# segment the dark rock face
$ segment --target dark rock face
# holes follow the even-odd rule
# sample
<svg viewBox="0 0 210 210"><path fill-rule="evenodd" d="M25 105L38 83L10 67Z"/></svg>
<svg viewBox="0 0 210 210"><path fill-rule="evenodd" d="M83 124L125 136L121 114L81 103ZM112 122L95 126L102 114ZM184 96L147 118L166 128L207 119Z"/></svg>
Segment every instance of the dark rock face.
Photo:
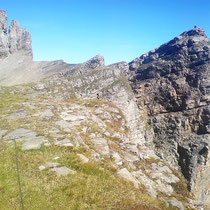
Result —
<svg viewBox="0 0 210 210"><path fill-rule="evenodd" d="M179 166L189 183L190 188L199 198L205 202L209 202L210 170L209 162L210 130L210 105L210 40L205 34L203 29L197 27L180 35L172 40L132 61L129 65L130 70L135 74L131 80L131 84L136 96L139 108L147 110L149 124L153 127L155 134L154 140L156 147L156 153L167 161L175 166ZM203 182L200 180L207 180L209 181Z"/></svg>
<svg viewBox="0 0 210 210"><path fill-rule="evenodd" d="M25 55L33 57L32 56L31 36L30 33L26 30L28 29L22 29L17 21L13 20L10 26L9 25L9 30L8 32L7 26L8 24L6 12L4 10L0 10L0 58L4 58L8 56L8 55L18 51L22 51L24 54Z"/></svg>

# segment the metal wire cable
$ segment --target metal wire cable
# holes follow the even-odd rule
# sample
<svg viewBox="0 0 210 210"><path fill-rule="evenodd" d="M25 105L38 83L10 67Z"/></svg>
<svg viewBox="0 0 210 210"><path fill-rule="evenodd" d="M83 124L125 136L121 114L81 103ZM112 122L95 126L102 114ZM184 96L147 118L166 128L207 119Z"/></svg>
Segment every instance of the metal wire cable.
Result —
<svg viewBox="0 0 210 210"><path fill-rule="evenodd" d="M22 193L21 186L20 175L19 168L18 155L18 151L16 143L16 136L13 136L13 140L15 145L16 161L16 165L18 178L19 191L21 204L22 208L22 210L24 210L24 205Z"/></svg>

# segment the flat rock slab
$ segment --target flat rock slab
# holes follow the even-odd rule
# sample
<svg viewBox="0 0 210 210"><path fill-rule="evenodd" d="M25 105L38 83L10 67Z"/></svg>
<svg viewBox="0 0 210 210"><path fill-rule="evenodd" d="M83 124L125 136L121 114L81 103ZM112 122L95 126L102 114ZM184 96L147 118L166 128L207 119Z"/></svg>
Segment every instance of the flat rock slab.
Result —
<svg viewBox="0 0 210 210"><path fill-rule="evenodd" d="M168 201L170 204L171 205L174 207L175 207L180 210L184 210L185 209L182 203L183 202L178 201L177 199L173 197L172 199Z"/></svg>
<svg viewBox="0 0 210 210"><path fill-rule="evenodd" d="M109 157L110 157L110 152L107 140L103 138L94 138L96 139L91 139L91 141L93 144L94 148L96 151L97 152L102 155Z"/></svg>
<svg viewBox="0 0 210 210"><path fill-rule="evenodd" d="M125 168L121 169L117 172L117 175L129 181L133 182L134 186L137 188L139 188L138 184L140 184L138 180L134 178L130 172Z"/></svg>
<svg viewBox="0 0 210 210"><path fill-rule="evenodd" d="M57 121L55 124L57 125L62 129L67 132L70 132L72 128L73 129L74 128L71 123L68 122L64 120L59 120L61 121Z"/></svg>
<svg viewBox="0 0 210 210"><path fill-rule="evenodd" d="M82 154L77 154L77 155L83 163L88 163L89 161L89 159L85 156Z"/></svg>
<svg viewBox="0 0 210 210"><path fill-rule="evenodd" d="M31 139L24 142L21 149L24 150L29 150L40 149L43 142L43 139L39 138L35 138L37 139Z"/></svg>
<svg viewBox="0 0 210 210"><path fill-rule="evenodd" d="M19 113L13 113L8 116L9 119L11 120L15 120L22 119L28 116L27 115L25 112L21 112Z"/></svg>
<svg viewBox="0 0 210 210"><path fill-rule="evenodd" d="M60 163L54 162L46 162L46 164L44 166L47 168L54 168L60 166Z"/></svg>
<svg viewBox="0 0 210 210"><path fill-rule="evenodd" d="M45 119L49 119L53 117L54 115L54 113L49 109L47 110L45 110L45 111L34 114L33 116L38 117Z"/></svg>
<svg viewBox="0 0 210 210"><path fill-rule="evenodd" d="M9 133L5 136L2 138L6 141L12 141L14 136L16 137L16 141L21 140L25 140L25 141L29 140L33 138L36 138L36 132L23 128L19 128Z"/></svg>
<svg viewBox="0 0 210 210"><path fill-rule="evenodd" d="M69 146L74 147L74 146L69 139L65 138L67 139L59 140L55 140L54 143L55 145L60 146Z"/></svg>
<svg viewBox="0 0 210 210"><path fill-rule="evenodd" d="M77 172L68 168L65 166L61 166L61 164L57 162L46 162L46 164L39 166L39 170L41 171L47 168L52 171L55 172L56 172L57 176L59 176L71 174L76 174Z"/></svg>
<svg viewBox="0 0 210 210"><path fill-rule="evenodd" d="M59 167L52 168L49 170L56 172L57 175L59 176L71 174L76 174L77 172L68 168L65 166L61 166Z"/></svg>
<svg viewBox="0 0 210 210"><path fill-rule="evenodd" d="M86 117L81 115L82 114L78 115L79 114L75 115L77 114L72 114L68 112L62 112L61 115L60 115L63 120L68 121L74 122L75 121L81 121L85 119L86 119Z"/></svg>

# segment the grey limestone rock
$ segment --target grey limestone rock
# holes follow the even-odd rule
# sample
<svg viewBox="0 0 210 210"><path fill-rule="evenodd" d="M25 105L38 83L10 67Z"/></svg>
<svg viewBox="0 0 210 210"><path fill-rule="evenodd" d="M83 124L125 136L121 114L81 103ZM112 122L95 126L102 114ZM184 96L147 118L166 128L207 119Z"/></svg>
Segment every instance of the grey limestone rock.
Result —
<svg viewBox="0 0 210 210"><path fill-rule="evenodd" d="M14 53L14 52L22 50L27 51L28 51L27 54L32 55L31 42L31 36L27 29L22 29L17 21L13 20L9 28L9 45L10 53Z"/></svg>
<svg viewBox="0 0 210 210"><path fill-rule="evenodd" d="M104 58L102 55L96 55L96 56L92 58L88 61L84 63L86 69L87 68L94 69L98 67L103 67L105 65Z"/></svg>
<svg viewBox="0 0 210 210"><path fill-rule="evenodd" d="M139 185L140 184L138 180L133 176L132 175L126 168L124 168L120 169L117 173L117 175L129 181L133 182L133 183L136 188L139 188L138 184Z"/></svg>
<svg viewBox="0 0 210 210"><path fill-rule="evenodd" d="M173 198L168 201L170 204L171 205L174 207L175 207L180 210L184 210L185 209L182 203L183 202L178 201L177 199L173 197Z"/></svg>
<svg viewBox="0 0 210 210"><path fill-rule="evenodd" d="M205 34L203 29L196 27L193 29L185 32L157 48L135 59L129 63L129 68L134 73L130 81L131 85L136 97L139 109L147 112L148 118L148 123L154 131L153 137L156 148L156 154L167 161L175 167L180 167L185 177L189 182L189 188L195 193L197 198L201 199L205 203L210 203L209 190L209 169L209 151L210 141L209 137L210 109L210 44L210 40Z"/></svg>
<svg viewBox="0 0 210 210"><path fill-rule="evenodd" d="M107 140L104 138L93 138L95 139L91 139L91 141L93 145L95 150L102 155L107 156L105 157L110 157L110 152Z"/></svg>
<svg viewBox="0 0 210 210"><path fill-rule="evenodd" d="M23 52L25 56L32 57L32 47L31 36L27 29L22 29L18 22L15 20L14 19L9 27L9 31L7 28L8 23L7 16L6 12L4 10L0 10L0 58L3 58L8 56L13 53L18 51L22 51Z"/></svg>
<svg viewBox="0 0 210 210"><path fill-rule="evenodd" d="M0 10L0 31L4 33L7 33L7 28L8 22L7 18L6 11L2 10Z"/></svg>
<svg viewBox="0 0 210 210"><path fill-rule="evenodd" d="M29 150L40 149L43 142L43 139L41 138L38 138L34 139L30 139L24 142L22 146L22 150Z"/></svg>
<svg viewBox="0 0 210 210"><path fill-rule="evenodd" d="M72 174L76 174L77 172L66 167L67 166L63 166L59 163L55 162L46 162L46 164L45 165L41 165L39 168L40 170L44 170L45 168L49 168L49 169L57 174L57 176L60 176L58 177L65 175Z"/></svg>

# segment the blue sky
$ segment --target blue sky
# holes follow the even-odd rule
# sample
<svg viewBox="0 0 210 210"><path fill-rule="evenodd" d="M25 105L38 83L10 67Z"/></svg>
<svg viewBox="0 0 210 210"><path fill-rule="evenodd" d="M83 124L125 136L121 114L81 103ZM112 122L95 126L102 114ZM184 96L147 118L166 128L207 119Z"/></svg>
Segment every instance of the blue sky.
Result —
<svg viewBox="0 0 210 210"><path fill-rule="evenodd" d="M13 19L18 20L23 28L27 28L31 32L33 44L34 60L55 60L62 59L69 63L78 63L83 62L98 54L104 55L106 64L122 61L130 61L144 53L170 40L185 31L191 29L196 25L205 29L207 36L210 37L210 0L113 0L24 0L0 0L0 8L7 11L9 22Z"/></svg>

